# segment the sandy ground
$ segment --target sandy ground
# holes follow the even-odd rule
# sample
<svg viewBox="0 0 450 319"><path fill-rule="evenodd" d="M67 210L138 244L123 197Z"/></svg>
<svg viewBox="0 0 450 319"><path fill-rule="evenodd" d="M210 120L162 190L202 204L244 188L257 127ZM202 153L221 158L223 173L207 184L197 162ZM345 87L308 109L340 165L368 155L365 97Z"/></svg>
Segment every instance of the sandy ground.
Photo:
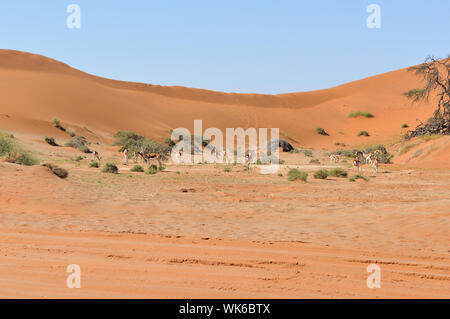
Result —
<svg viewBox="0 0 450 319"><path fill-rule="evenodd" d="M0 130L13 134L18 143L35 154L41 161L56 164L69 170L69 177L63 181L41 166L25 167L0 161L0 297L5 298L97 298L322 298L450 298L450 137L400 142L403 122L413 127L417 118L425 120L434 108L432 103L412 105L400 94L421 84L404 69L321 91L278 95L232 94L177 87L165 87L116 81L95 77L48 58L16 51L0 50ZM194 119L202 119L205 127L279 127L282 135L297 147L313 147L313 157L322 164L310 164L311 158L300 154L282 154L281 175L260 175L256 166L248 173L243 165L235 165L228 174L222 165L175 165L168 162L164 171L154 175L132 173L112 145L113 133L128 129L159 140L169 135L169 130L178 127L191 128ZM376 176L367 166L362 171L369 181L350 182L347 178L312 179L312 173L318 169L339 166L349 171L350 176L356 173L348 161L330 165L326 152L336 149L337 142L356 147L385 143L395 155L394 164L381 166ZM68 141L69 135L51 126L52 117L58 117L64 126L87 138L103 157L102 162L113 161L119 165L119 175L106 174L88 166L90 157L77 162L73 159L82 153L70 148L48 146L42 138L52 135L61 146ZM82 289L68 289L66 266L77 263L82 268ZM368 289L366 269L371 263L381 266L381 289ZM286 181L286 173L294 166L311 174L307 183ZM349 119L346 115L355 110L370 111L376 117ZM324 127L330 136L319 136L314 129ZM369 130L370 137L357 137L356 133L363 129Z"/></svg>
<svg viewBox="0 0 450 319"><path fill-rule="evenodd" d="M449 238L450 221L449 170L405 169L392 165L382 167L376 177L366 168L365 174L371 181L351 183L348 179L330 178L326 181L310 179L307 184L286 181L286 169L294 166L313 173L319 165L285 165L280 171L284 176L258 174L256 167L248 174L243 166L234 166L232 173L224 173L222 165L167 166L166 171L153 176L129 172L129 167L122 165L119 175L104 174L87 166L88 159L76 164L60 164L70 170L69 179L61 180L42 167L24 167L1 162L0 176L2 183L0 194L1 236L0 257L0 296L5 297L121 297L244 298L248 297L275 298L336 297L351 298L389 297L414 298L448 298L450 274ZM80 264L83 272L83 287L75 291L65 286L67 264ZM374 290L366 288L366 267L373 262L381 266L383 288ZM287 162L305 162L303 155L285 155Z"/></svg>

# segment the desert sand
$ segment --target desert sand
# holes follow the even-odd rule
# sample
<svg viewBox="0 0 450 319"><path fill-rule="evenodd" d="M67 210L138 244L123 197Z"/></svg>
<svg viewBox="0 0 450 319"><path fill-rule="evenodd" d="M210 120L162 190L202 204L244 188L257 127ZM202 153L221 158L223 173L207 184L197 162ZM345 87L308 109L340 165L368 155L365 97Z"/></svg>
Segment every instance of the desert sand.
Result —
<svg viewBox="0 0 450 319"><path fill-rule="evenodd" d="M0 298L404 298L450 298L450 136L402 142L403 122L413 128L417 119L426 120L434 110L433 101L413 105L401 93L421 85L416 77L405 70L391 72L321 91L277 95L235 94L180 87L169 87L116 81L89 75L52 59L24 52L0 50L0 130L13 135L25 148L34 152L42 162L54 163L70 171L67 179L60 179L43 166L26 167L0 161ZM309 148L321 164L312 164L304 154L281 153L282 164L278 175L260 175L256 167L247 172L244 165L234 165L230 173L224 172L222 164L182 165L166 162L164 171L154 175L129 172L133 164L124 165L117 146L113 146L113 134L120 130L131 130L159 141L169 136L169 130L178 127L192 128L194 119L203 119L203 127L275 127L296 147ZM384 143L395 156L392 164L383 164L376 175L365 165L362 172L370 181L349 182L348 178L312 179L312 173L320 168L343 167L352 175L357 172L346 163L331 164L326 153L337 148L336 143L344 143L350 148ZM119 167L119 175L105 174L88 166L91 155L79 162L72 160L82 153L72 148L50 146L43 141L43 136L53 136L61 146L71 137L51 124L53 117L59 118L64 126L87 138L103 157L102 161L116 161ZM68 289L66 266L77 263L82 268L82 289ZM381 289L368 289L366 266L377 263L381 268ZM286 174L293 166L311 173L307 183L287 181ZM347 118L348 113L359 110L370 111L374 118ZM331 136L317 135L315 127L323 127ZM370 137L356 136L360 130L368 130Z"/></svg>

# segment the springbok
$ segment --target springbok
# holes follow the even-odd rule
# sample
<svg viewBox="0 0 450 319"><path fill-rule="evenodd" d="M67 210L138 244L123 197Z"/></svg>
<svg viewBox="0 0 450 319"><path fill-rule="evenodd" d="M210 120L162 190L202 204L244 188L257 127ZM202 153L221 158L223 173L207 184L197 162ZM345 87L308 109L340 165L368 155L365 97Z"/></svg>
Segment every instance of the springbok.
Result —
<svg viewBox="0 0 450 319"><path fill-rule="evenodd" d="M96 160L100 163L101 158L98 152L94 150L93 153L94 160Z"/></svg>
<svg viewBox="0 0 450 319"><path fill-rule="evenodd" d="M125 148L123 152L124 156L125 164L126 165L128 164L129 156L129 152L127 148Z"/></svg>
<svg viewBox="0 0 450 319"><path fill-rule="evenodd" d="M340 159L338 155L335 154L331 154L333 155L329 155L331 156L329 157L331 162L334 163L338 163Z"/></svg>
<svg viewBox="0 0 450 319"><path fill-rule="evenodd" d="M358 157L353 161L352 165L353 163L353 167L357 168L358 172L360 172L361 163L359 157Z"/></svg>
<svg viewBox="0 0 450 319"><path fill-rule="evenodd" d="M159 167L162 167L161 161L162 159L162 155L158 153L150 153L148 154L143 154L142 156L146 164L149 165L151 160L152 159L156 159L159 165Z"/></svg>
<svg viewBox="0 0 450 319"><path fill-rule="evenodd" d="M377 175L378 167L378 160L375 156L375 159L373 160L371 165L373 169L375 175L376 173Z"/></svg>
<svg viewBox="0 0 450 319"><path fill-rule="evenodd" d="M365 159L366 163L372 164L373 160L376 158L374 154L375 153L370 153L365 155Z"/></svg>

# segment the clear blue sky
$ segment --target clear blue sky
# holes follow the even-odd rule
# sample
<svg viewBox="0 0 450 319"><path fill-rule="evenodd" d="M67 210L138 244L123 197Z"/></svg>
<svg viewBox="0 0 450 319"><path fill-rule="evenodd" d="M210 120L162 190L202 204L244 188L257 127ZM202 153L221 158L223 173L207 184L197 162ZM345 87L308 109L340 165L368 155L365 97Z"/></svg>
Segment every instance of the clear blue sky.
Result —
<svg viewBox="0 0 450 319"><path fill-rule="evenodd" d="M15 0L0 2L0 48L25 51L42 54L57 59L86 72L110 78L164 85L179 85L231 92L279 93L311 90L325 88L419 63L429 54L444 56L450 53L450 0L347 0L343 1L329 0L189 0L68 0L35 1ZM73 2L81 6L82 29L67 29L66 24L66 7ZM366 8L373 3L381 5L382 29L368 29L366 25Z"/></svg>

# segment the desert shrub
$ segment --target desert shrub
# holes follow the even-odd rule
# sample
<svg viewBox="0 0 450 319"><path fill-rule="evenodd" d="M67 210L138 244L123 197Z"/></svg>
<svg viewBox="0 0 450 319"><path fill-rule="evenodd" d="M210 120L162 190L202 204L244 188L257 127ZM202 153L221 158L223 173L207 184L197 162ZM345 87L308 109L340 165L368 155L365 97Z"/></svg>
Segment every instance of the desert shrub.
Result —
<svg viewBox="0 0 450 319"><path fill-rule="evenodd" d="M152 175L156 174L158 170L157 166L154 164L153 164L149 166L146 173Z"/></svg>
<svg viewBox="0 0 450 319"><path fill-rule="evenodd" d="M70 128L65 131L72 137L76 136L75 131L72 129Z"/></svg>
<svg viewBox="0 0 450 319"><path fill-rule="evenodd" d="M302 149L298 148L293 150L290 152L294 154L298 153L302 153L307 157L313 157L312 151L308 149Z"/></svg>
<svg viewBox="0 0 450 319"><path fill-rule="evenodd" d="M328 175L328 171L326 170L319 170L315 172L313 176L316 179L327 179Z"/></svg>
<svg viewBox="0 0 450 319"><path fill-rule="evenodd" d="M348 176L348 174L344 169L340 168L334 168L330 170L329 169L328 174L329 176L340 177L344 177L344 178Z"/></svg>
<svg viewBox="0 0 450 319"><path fill-rule="evenodd" d="M283 174L281 173L278 174L279 177L283 177Z"/></svg>
<svg viewBox="0 0 450 319"><path fill-rule="evenodd" d="M89 167L92 168L99 168L99 162L93 160L89 163Z"/></svg>
<svg viewBox="0 0 450 319"><path fill-rule="evenodd" d="M39 163L38 159L32 154L24 149L8 136L0 135L0 156L5 156L5 160L8 162L17 164L21 165L30 166L35 165Z"/></svg>
<svg viewBox="0 0 450 319"><path fill-rule="evenodd" d="M63 131L65 131L65 128L62 127L60 123L60 120L56 118L53 118L52 121L53 125L57 128Z"/></svg>
<svg viewBox="0 0 450 319"><path fill-rule="evenodd" d="M16 145L8 154L6 158L7 163L8 162L26 166L32 166L37 164L40 162L29 152L24 150L20 147Z"/></svg>
<svg viewBox="0 0 450 319"><path fill-rule="evenodd" d="M321 135L329 135L323 128L319 127L317 129L316 127L316 132Z"/></svg>
<svg viewBox="0 0 450 319"><path fill-rule="evenodd" d="M77 162L78 162L82 161L85 157L80 155L78 156L73 160Z"/></svg>
<svg viewBox="0 0 450 319"><path fill-rule="evenodd" d="M58 145L53 137L46 137L44 138L45 142L47 142L49 145L54 146L58 146Z"/></svg>
<svg viewBox="0 0 450 319"><path fill-rule="evenodd" d="M158 168L159 171L163 171L167 168L163 165L162 165L158 167Z"/></svg>
<svg viewBox="0 0 450 319"><path fill-rule="evenodd" d="M288 181L291 181L300 180L304 182L308 181L307 180L308 173L294 168L295 169L290 169L288 173Z"/></svg>
<svg viewBox="0 0 450 319"><path fill-rule="evenodd" d="M344 147L348 146L344 143L340 142L336 142L334 145L336 146L340 146Z"/></svg>
<svg viewBox="0 0 450 319"><path fill-rule="evenodd" d="M89 153L91 152L87 146L87 142L86 141L83 137L77 136L73 137L64 145L66 146L75 148L85 153Z"/></svg>
<svg viewBox="0 0 450 319"><path fill-rule="evenodd" d="M52 121L53 125L58 128L61 127L60 122L60 120L56 118L53 118Z"/></svg>
<svg viewBox="0 0 450 319"><path fill-rule="evenodd" d="M368 132L364 130L360 130L362 131L358 132L357 136L370 136Z"/></svg>
<svg viewBox="0 0 450 319"><path fill-rule="evenodd" d="M364 117L368 118L372 118L375 116L371 113L366 111L357 111L349 113L347 117L349 118Z"/></svg>
<svg viewBox="0 0 450 319"><path fill-rule="evenodd" d="M224 169L224 172L228 173L232 171L232 168L230 166L226 166Z"/></svg>
<svg viewBox="0 0 450 319"><path fill-rule="evenodd" d="M179 171L174 172L178 175L180 175L182 173Z"/></svg>
<svg viewBox="0 0 450 319"><path fill-rule="evenodd" d="M131 131L118 131L114 136L115 140L114 145L122 146L120 150L118 151L122 152L125 148L132 152L137 151L141 151L142 146L145 139L144 137L135 133Z"/></svg>
<svg viewBox="0 0 450 319"><path fill-rule="evenodd" d="M311 159L309 163L312 164L320 164L320 161L317 159Z"/></svg>
<svg viewBox="0 0 450 319"><path fill-rule="evenodd" d="M144 172L144 168L140 165L136 165L132 167L130 171L135 172Z"/></svg>
<svg viewBox="0 0 450 319"><path fill-rule="evenodd" d="M401 125L401 128L408 128L409 127L408 124L405 123Z"/></svg>
<svg viewBox="0 0 450 319"><path fill-rule="evenodd" d="M6 136L4 136L0 134L0 156L3 156L11 151L15 145L14 141L10 138Z"/></svg>
<svg viewBox="0 0 450 319"><path fill-rule="evenodd" d="M55 174L55 175L63 179L67 177L68 177L69 174L68 171L62 168L52 164L46 163L41 165L48 168Z"/></svg>
<svg viewBox="0 0 450 319"><path fill-rule="evenodd" d="M349 181L354 182L358 179L362 179L366 181L370 180L369 179L362 175L358 174L354 175L353 177L349 178Z"/></svg>
<svg viewBox="0 0 450 319"><path fill-rule="evenodd" d="M118 174L118 168L115 164L111 163L106 163L104 167L103 167L101 171L104 173L107 173Z"/></svg>

